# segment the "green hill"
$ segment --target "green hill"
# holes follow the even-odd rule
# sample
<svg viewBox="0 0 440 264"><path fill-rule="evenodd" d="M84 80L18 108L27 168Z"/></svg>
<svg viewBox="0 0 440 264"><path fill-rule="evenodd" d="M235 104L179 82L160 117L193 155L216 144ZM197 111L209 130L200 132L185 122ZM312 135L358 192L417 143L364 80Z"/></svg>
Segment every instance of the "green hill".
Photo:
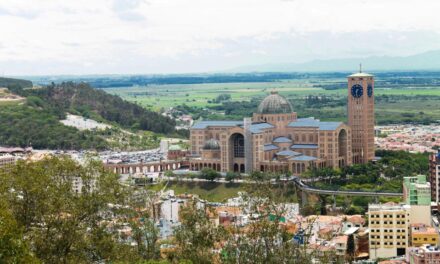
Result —
<svg viewBox="0 0 440 264"><path fill-rule="evenodd" d="M0 145L28 147L31 143L34 148L41 149L45 148L54 149L95 149L99 150L112 148L131 147L136 144L138 148L155 146L158 142L157 136L148 131L169 135L175 133L175 124L173 120L124 100L117 96L108 94L103 91L95 89L84 83L75 83L69 82L57 85L53 84L39 89L25 89L17 84L12 90L17 94L26 98L26 102L20 104L0 106ZM75 114L112 124L113 128L102 131L81 131L75 128L63 125L60 121L66 117L66 113ZM131 131L128 135L122 129Z"/></svg>
<svg viewBox="0 0 440 264"><path fill-rule="evenodd" d="M0 87L13 88L17 87L22 88L32 88L33 86L32 82L28 80L17 79L11 78L6 78L0 77Z"/></svg>
<svg viewBox="0 0 440 264"><path fill-rule="evenodd" d="M39 98L51 107L61 112L67 112L76 113L86 117L91 117L102 121L106 121L118 124L122 127L127 128L152 131L157 133L170 134L175 131L175 121L158 113L146 109L133 103L124 100L118 96L109 94L102 90L95 89L86 83L81 83L65 82L57 85L53 84L41 89L27 90L23 90L20 94L25 97L34 96Z"/></svg>

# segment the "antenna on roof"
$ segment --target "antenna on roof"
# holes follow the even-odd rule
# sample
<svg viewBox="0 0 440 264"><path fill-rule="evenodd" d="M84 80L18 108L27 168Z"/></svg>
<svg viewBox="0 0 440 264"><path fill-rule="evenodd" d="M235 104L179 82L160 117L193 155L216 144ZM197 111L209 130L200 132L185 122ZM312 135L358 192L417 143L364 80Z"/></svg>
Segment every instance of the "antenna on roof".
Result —
<svg viewBox="0 0 440 264"><path fill-rule="evenodd" d="M359 73L362 73L362 64L360 62L359 67Z"/></svg>

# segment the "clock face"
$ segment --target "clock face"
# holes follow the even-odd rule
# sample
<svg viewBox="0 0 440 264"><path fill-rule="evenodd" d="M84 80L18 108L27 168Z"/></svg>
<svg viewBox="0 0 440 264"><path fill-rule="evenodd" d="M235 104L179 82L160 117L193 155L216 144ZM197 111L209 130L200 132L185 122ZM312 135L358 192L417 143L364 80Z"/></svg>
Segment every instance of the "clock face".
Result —
<svg viewBox="0 0 440 264"><path fill-rule="evenodd" d="M361 85L357 84L356 84L352 86L351 91L352 96L356 98L360 98L363 94L363 87Z"/></svg>
<svg viewBox="0 0 440 264"><path fill-rule="evenodd" d="M373 89L372 84L368 84L367 91L368 97L372 97L373 93Z"/></svg>

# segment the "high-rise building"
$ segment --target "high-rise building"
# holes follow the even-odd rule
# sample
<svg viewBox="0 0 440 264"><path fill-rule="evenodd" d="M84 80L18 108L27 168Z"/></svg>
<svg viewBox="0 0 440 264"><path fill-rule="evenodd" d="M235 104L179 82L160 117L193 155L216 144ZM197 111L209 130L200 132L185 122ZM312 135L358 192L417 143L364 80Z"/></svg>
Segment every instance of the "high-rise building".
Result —
<svg viewBox="0 0 440 264"><path fill-rule="evenodd" d="M405 203L411 205L423 205L430 206L431 200L431 185L426 180L426 175L418 175L413 177L404 177L403 185L403 189L404 199Z"/></svg>
<svg viewBox="0 0 440 264"><path fill-rule="evenodd" d="M431 225L431 187L430 183L426 181L426 175L420 175L412 177L404 177L403 187L404 201L406 204L411 206L410 211L410 222L416 224L420 224Z"/></svg>
<svg viewBox="0 0 440 264"><path fill-rule="evenodd" d="M351 128L352 132L352 151L353 163L366 163L374 158L374 125L375 121L374 116L374 76L370 74L364 73L360 69L360 72L348 76L348 104L347 108L348 116L348 124Z"/></svg>
<svg viewBox="0 0 440 264"><path fill-rule="evenodd" d="M436 154L432 154L429 159L429 180L431 184L431 201L434 202L437 207L439 206L440 202L440 151Z"/></svg>
<svg viewBox="0 0 440 264"><path fill-rule="evenodd" d="M408 246L408 237L410 210L410 206L405 204L398 204L388 203L386 204L370 204L368 209L370 234L369 232L369 251L370 259L385 258L389 258L405 254L406 247Z"/></svg>

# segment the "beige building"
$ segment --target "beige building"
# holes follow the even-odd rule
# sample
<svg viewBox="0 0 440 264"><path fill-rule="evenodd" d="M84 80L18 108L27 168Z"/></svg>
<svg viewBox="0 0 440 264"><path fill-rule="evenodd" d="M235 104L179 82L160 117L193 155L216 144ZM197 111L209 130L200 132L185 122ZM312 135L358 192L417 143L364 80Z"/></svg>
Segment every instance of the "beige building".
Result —
<svg viewBox="0 0 440 264"><path fill-rule="evenodd" d="M299 175L311 167L321 168L326 167L338 168L357 163L361 163L373 159L374 153L374 101L372 89L374 81L372 75L362 73L358 73L348 76L349 93L348 98L348 115L349 125L339 122L323 122L313 118L298 118L291 105L285 98L274 91L263 100L251 118L246 118L242 121L202 121L193 125L190 130L190 168L195 171L207 167L223 172L232 171L240 172L263 171L289 171L295 175Z"/></svg>
<svg viewBox="0 0 440 264"><path fill-rule="evenodd" d="M369 219L368 218L370 231L369 236L369 251L370 259L385 258L395 257L399 255L404 255L408 244L409 235L408 234L410 222L410 205L400 204L386 203L388 204L370 204L368 213Z"/></svg>
<svg viewBox="0 0 440 264"><path fill-rule="evenodd" d="M16 161L16 157L8 154L6 155L0 155L0 168L9 166L14 165Z"/></svg>

